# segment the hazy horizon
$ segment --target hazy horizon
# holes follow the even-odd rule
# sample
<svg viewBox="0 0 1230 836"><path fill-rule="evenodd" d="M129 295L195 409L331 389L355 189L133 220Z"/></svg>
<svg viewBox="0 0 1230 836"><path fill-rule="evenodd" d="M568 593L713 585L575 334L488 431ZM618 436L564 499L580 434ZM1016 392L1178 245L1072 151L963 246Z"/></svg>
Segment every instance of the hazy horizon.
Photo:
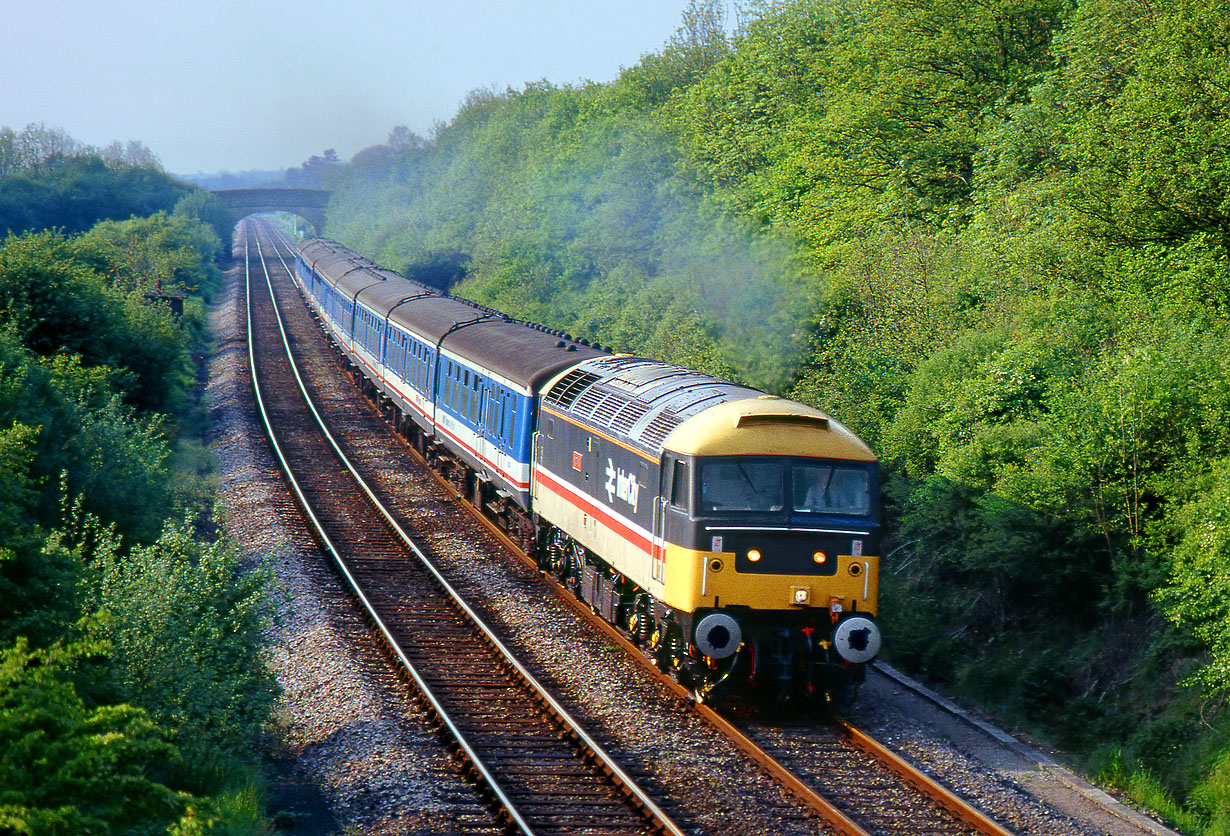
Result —
<svg viewBox="0 0 1230 836"><path fill-rule="evenodd" d="M9 80L0 96L0 124L18 131L30 124L45 124L91 146L138 140L156 154L166 170L181 175L283 170L331 147L345 160L363 148L384 142L390 129L401 124L422 135L451 118L469 91L482 88L501 90L544 78L556 84L611 80L647 53L658 51L676 30L688 0L601 0L584 4L547 0L520 3L465 0L447 4L391 0L368 0L340 8L315 0L293 4L223 2L189 5L130 0L99 4L75 0L51 0L38 4L20 4L9 10L10 38L0 56L0 74ZM242 88L252 79L263 79L259 96Z"/></svg>

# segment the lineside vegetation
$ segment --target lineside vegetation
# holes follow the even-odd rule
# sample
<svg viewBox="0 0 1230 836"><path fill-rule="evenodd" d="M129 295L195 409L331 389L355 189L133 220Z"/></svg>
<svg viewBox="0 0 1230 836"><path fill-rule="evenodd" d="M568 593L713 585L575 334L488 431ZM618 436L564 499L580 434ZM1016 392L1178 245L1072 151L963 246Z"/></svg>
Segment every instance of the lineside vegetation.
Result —
<svg viewBox="0 0 1230 836"><path fill-rule="evenodd" d="M214 229L200 220L205 203L162 172L153 160L115 160L69 144L49 155L29 154L19 166L0 169L0 226L10 231L0 244L0 832L19 834L263 833L255 742L271 710L276 688L259 652L265 573L240 571L240 551L228 542L199 539L198 532L210 524L213 491L203 443L205 416L196 394L197 363L207 347L205 301L218 285L221 243ZM11 165L14 136L27 150L63 136L45 131L0 129L0 162ZM149 295L159 291L186 295L182 317ZM38 197L15 219L10 189ZM135 204L149 211L133 218Z"/></svg>

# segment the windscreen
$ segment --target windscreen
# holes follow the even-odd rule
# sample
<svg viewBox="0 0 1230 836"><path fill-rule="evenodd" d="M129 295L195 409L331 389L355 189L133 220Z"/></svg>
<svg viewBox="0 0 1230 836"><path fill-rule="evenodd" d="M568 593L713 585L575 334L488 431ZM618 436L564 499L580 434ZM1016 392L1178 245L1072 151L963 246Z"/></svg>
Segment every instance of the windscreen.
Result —
<svg viewBox="0 0 1230 836"><path fill-rule="evenodd" d="M867 516L873 514L876 487L872 469L862 463L796 458L725 457L699 460L700 512L705 513L740 512L787 512L793 514L821 514L847 516Z"/></svg>
<svg viewBox="0 0 1230 836"><path fill-rule="evenodd" d="M728 459L704 463L701 468L701 506L703 511L780 511L783 507L783 463L776 461Z"/></svg>
<svg viewBox="0 0 1230 836"><path fill-rule="evenodd" d="M794 511L804 513L821 513L851 515L866 515L870 509L870 477L867 469L841 466L834 464L803 464L796 462L793 468L793 489Z"/></svg>

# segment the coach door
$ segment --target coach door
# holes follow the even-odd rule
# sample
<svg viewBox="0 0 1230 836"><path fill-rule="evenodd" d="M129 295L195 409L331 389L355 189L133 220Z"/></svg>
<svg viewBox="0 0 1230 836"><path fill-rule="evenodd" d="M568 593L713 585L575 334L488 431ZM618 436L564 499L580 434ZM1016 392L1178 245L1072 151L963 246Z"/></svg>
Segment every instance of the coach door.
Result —
<svg viewBox="0 0 1230 836"><path fill-rule="evenodd" d="M506 450L507 440L502 432L507 404L508 393L499 387L492 386L487 389L485 409L485 420L484 431L489 444L489 448L492 459L499 471L505 474L510 473L510 461Z"/></svg>

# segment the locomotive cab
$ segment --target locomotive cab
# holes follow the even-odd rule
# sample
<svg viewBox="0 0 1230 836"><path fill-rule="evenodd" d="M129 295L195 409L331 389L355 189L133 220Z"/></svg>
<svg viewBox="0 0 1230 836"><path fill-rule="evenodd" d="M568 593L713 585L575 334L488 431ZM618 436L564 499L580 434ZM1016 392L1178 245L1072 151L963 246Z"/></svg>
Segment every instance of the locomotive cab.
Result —
<svg viewBox="0 0 1230 836"><path fill-rule="evenodd" d="M879 652L880 634L875 618L878 602L879 469L873 455L853 434L818 411L778 399L762 398L723 404L682 425L666 441L663 462L663 496L660 533L665 549L664 598L691 635L691 644L708 667L722 660L752 687L771 687L775 699L800 691L845 692L862 680L863 666Z"/></svg>

